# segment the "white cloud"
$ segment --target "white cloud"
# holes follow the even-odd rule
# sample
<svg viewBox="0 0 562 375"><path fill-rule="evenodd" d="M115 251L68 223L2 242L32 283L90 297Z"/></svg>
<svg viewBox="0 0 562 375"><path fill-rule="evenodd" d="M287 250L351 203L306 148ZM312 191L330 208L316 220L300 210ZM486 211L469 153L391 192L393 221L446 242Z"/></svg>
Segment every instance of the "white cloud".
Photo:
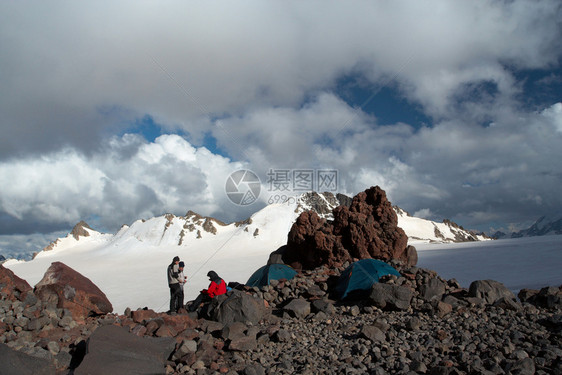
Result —
<svg viewBox="0 0 562 375"><path fill-rule="evenodd" d="M423 218L427 219L431 219L433 216L433 214L429 208L424 208L422 209L417 211L412 215L415 217Z"/></svg>
<svg viewBox="0 0 562 375"><path fill-rule="evenodd" d="M562 103L559 102L546 109L542 111L542 115L547 119L547 121L551 123L558 132L562 132Z"/></svg>
<svg viewBox="0 0 562 375"><path fill-rule="evenodd" d="M204 128L193 122L201 116L229 114L244 116L251 108L278 106L298 107L310 93L331 87L342 74L359 71L367 75L375 87L397 81L407 97L414 102L423 104L428 114L451 117L454 95L459 95L467 83L494 82L498 88L499 106L517 90L507 65L523 68L543 68L555 63L560 54L559 8L557 1L471 2L373 2L247 3L242 17L239 4L226 1L217 3L174 2L156 7L152 2L134 2L112 3L3 3L0 17L1 109L4 115L3 138L18 141L1 144L3 152L42 150L68 143L90 149L92 141L100 142L99 133L123 125L123 119L150 114L170 129L186 128L197 140ZM116 112L103 109L121 108Z"/></svg>
<svg viewBox="0 0 562 375"><path fill-rule="evenodd" d="M225 219L232 219L244 213L236 212L239 207L232 206L231 212L223 212L223 206L228 203L223 187L228 175L244 165L213 154L204 148L194 148L187 141L176 135L164 135L156 139L154 143L148 143L138 136L126 135L121 138L113 137L101 151L89 157L71 149L38 158L24 159L14 162L0 164L0 175L3 181L9 180L11 184L3 184L2 194L0 198L0 210L21 220L74 224L83 219L99 217L100 224L106 229L115 230L120 224L130 224L133 220L155 216L168 212L183 214L189 209L210 215L214 214Z"/></svg>

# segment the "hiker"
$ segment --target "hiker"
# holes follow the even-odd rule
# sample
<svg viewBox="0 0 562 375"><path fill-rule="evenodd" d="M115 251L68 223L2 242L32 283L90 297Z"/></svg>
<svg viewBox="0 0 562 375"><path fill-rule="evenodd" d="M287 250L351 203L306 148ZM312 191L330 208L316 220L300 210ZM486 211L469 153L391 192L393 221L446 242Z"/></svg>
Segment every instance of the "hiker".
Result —
<svg viewBox="0 0 562 375"><path fill-rule="evenodd" d="M207 289L203 289L195 300L190 307L190 311L194 311L198 308L200 304L204 302L208 302L216 296L226 293L227 289L226 282L218 276L217 272L210 270L207 275L211 281Z"/></svg>
<svg viewBox="0 0 562 375"><path fill-rule="evenodd" d="M169 313L176 312L179 307L178 305L181 289L180 291L179 274L179 265L180 259L178 256L174 256L172 263L167 267L167 277L170 290L170 306Z"/></svg>
<svg viewBox="0 0 562 375"><path fill-rule="evenodd" d="M185 265L184 261L180 261L178 265L178 269L179 271L178 275L178 279L180 287L180 291L178 299L177 310L178 310L184 306L184 286L186 282L186 278L183 272Z"/></svg>

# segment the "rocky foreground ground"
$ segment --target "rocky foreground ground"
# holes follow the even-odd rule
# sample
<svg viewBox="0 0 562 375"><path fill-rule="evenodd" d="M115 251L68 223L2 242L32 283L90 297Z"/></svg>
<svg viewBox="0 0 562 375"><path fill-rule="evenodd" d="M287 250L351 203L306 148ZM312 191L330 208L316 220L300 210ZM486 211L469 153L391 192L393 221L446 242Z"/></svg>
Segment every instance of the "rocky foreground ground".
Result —
<svg viewBox="0 0 562 375"><path fill-rule="evenodd" d="M234 290L192 313L165 314L146 309L128 310L122 315L101 312L87 303L106 303L94 297L91 288L87 299L76 285L68 282L59 294L33 290L10 271L0 266L0 355L3 374L173 374L436 374L562 374L562 287L546 288L540 291L522 290L519 302L502 284L492 281L475 281L468 290L461 288L455 280L443 280L435 272L415 267L399 267L402 277L386 277L353 301L338 302L331 293L335 281L344 267L331 269L323 267L300 273L294 280L275 282L265 287ZM49 279L64 279L60 274Z"/></svg>

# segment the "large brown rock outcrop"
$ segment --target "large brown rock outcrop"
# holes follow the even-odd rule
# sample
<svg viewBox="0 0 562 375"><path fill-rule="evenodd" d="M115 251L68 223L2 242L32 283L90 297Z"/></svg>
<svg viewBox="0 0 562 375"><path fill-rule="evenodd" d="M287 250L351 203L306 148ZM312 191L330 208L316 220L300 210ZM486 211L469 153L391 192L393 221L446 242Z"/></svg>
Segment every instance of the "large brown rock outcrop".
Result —
<svg viewBox="0 0 562 375"><path fill-rule="evenodd" d="M46 272L43 278L35 287L35 293L40 300L55 304L59 308L69 309L75 321L83 321L87 316L102 315L112 312L113 308L106 296L93 282L81 274L71 268L60 262L53 262Z"/></svg>
<svg viewBox="0 0 562 375"><path fill-rule="evenodd" d="M408 238L403 230L398 227L398 219L396 214L382 189L376 186L358 194L354 197L349 207L341 205L333 210L334 220L331 222L321 218L314 211L307 211L302 213L292 227L288 237L287 248L283 256L284 262L296 268L312 269L325 264L330 267L339 266L348 261L352 262L357 259L374 258L385 260L397 259L409 265L415 265L417 261L417 253L413 247L407 245Z"/></svg>
<svg viewBox="0 0 562 375"><path fill-rule="evenodd" d="M0 294L6 295L7 299L13 300L17 299L22 300L25 294L32 289L30 285L27 282L16 275L9 269L0 264Z"/></svg>

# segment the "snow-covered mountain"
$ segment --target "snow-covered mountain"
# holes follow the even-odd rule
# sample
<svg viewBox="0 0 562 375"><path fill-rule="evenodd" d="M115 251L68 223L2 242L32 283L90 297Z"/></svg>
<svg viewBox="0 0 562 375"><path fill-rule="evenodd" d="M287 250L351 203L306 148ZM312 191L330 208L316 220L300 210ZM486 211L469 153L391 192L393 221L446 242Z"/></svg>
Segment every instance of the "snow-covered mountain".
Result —
<svg viewBox="0 0 562 375"><path fill-rule="evenodd" d="M562 234L562 216L554 217L542 216L529 228L512 233L509 235L502 232L497 232L492 236L495 238L507 238L509 237L514 238L529 237L549 235L557 235Z"/></svg>
<svg viewBox="0 0 562 375"><path fill-rule="evenodd" d="M55 240L36 256L48 251L68 249L88 244L96 246L110 245L114 247L128 247L136 243L156 247L169 246L186 247L226 238L234 233L245 238L266 238L273 241L271 245L282 246L292 225L300 213L306 210L312 210L328 220L332 219L332 209L341 204L350 204L352 199L342 194L320 193L311 192L292 198L282 204L272 204L259 211L249 219L231 224L227 224L211 217L205 217L191 211L187 212L185 216L177 216L169 214L145 220L138 220L130 226L124 225L115 235L98 233L82 221L76 225L67 237ZM424 243L443 243L488 240L486 236L469 231L446 219L441 223L414 217L395 205L394 208L398 218L398 224L406 233L409 239L409 244Z"/></svg>
<svg viewBox="0 0 562 375"><path fill-rule="evenodd" d="M491 240L491 238L483 234L476 233L465 229L452 221L445 219L442 223L414 217L409 214L405 211L395 205L394 208L398 216L398 226L404 230L408 237L408 243L413 245L421 243L444 243L461 242Z"/></svg>
<svg viewBox="0 0 562 375"><path fill-rule="evenodd" d="M209 283L205 276L213 268L224 280L246 282L253 271L265 264L271 252L286 244L288 232L299 214L305 210L314 210L327 219L332 218L332 209L341 203L350 204L350 198L342 195L308 193L282 203L268 205L244 221L227 224L212 218L202 216L190 211L184 217L168 214L145 220L138 220L129 226L124 225L116 234L99 233L83 222L78 223L66 237L58 239L36 254L33 260L28 262L9 260L3 264L33 286L39 281L52 262L60 261L89 278L104 291L112 303L115 311L121 312L127 307L148 307L161 311L166 310L169 298L165 270L174 256L179 255L185 262L189 288L186 287L186 300L192 299ZM482 239L449 222L438 223L410 216L404 211L396 207L399 226L404 229L411 243L450 242L465 240L476 241ZM144 292L130 293L132 287Z"/></svg>

